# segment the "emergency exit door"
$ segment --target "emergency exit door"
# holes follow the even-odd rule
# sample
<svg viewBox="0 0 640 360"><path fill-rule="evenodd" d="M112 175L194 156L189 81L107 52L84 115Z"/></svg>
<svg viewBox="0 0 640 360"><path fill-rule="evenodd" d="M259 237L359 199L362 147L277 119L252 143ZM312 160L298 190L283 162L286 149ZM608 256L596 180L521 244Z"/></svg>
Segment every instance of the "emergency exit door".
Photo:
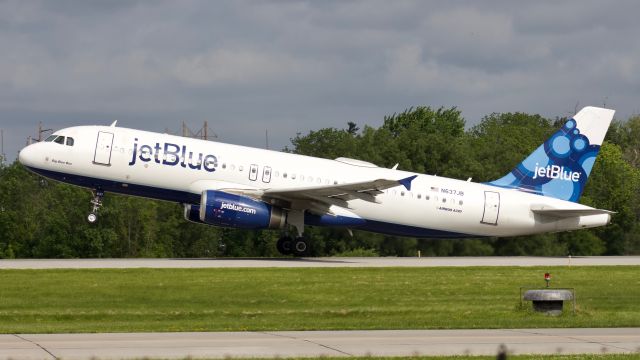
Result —
<svg viewBox="0 0 640 360"><path fill-rule="evenodd" d="M95 150L93 163L96 164L110 166L110 162L114 135L112 133L100 131L98 134Z"/></svg>
<svg viewBox="0 0 640 360"><path fill-rule="evenodd" d="M500 194L496 192L488 191L484 191L485 199L483 216L481 222L482 224L497 225L498 215L499 217L500 201Z"/></svg>

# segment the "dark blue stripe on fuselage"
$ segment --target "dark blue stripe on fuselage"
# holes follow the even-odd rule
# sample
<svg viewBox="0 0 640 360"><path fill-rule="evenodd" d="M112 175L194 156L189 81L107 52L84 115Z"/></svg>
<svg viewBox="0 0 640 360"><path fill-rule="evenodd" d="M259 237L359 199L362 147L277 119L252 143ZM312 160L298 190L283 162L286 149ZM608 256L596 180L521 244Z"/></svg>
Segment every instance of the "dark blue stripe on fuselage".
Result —
<svg viewBox="0 0 640 360"><path fill-rule="evenodd" d="M27 167L30 171L48 178L62 182L92 189L100 189L106 192L110 192L181 203L196 204L200 204L200 195L187 192L113 181L90 177L69 174L35 168L31 167ZM347 224L321 224L317 219L311 220L307 218L305 222L309 225L322 226L346 226L355 229L397 236L432 238L452 238L477 237L477 236L404 225L390 223L363 219L364 223L356 224L351 218L351 223Z"/></svg>
<svg viewBox="0 0 640 360"><path fill-rule="evenodd" d="M356 228L357 229L390 235L410 237L427 238L454 238L477 237L479 236L452 232L443 231L411 226L377 221L371 220L367 220L365 224Z"/></svg>
<svg viewBox="0 0 640 360"><path fill-rule="evenodd" d="M31 171L40 175L62 182L92 189L100 189L104 191L123 194L181 203L185 203L200 204L200 195L187 192L153 187L107 180L96 178L69 174L35 168L31 167L26 167Z"/></svg>

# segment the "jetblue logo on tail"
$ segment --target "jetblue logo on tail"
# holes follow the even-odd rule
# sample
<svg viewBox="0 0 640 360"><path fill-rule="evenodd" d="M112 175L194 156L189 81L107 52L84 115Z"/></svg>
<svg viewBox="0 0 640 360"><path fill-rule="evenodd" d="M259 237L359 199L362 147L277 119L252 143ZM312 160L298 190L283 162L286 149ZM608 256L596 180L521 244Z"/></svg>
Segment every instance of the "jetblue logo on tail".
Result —
<svg viewBox="0 0 640 360"><path fill-rule="evenodd" d="M565 170L564 166L552 165L545 167L539 167L539 163L536 163L533 179L537 179L538 177L543 178L558 179L567 181L578 182L580 178L580 173L578 172L569 171Z"/></svg>

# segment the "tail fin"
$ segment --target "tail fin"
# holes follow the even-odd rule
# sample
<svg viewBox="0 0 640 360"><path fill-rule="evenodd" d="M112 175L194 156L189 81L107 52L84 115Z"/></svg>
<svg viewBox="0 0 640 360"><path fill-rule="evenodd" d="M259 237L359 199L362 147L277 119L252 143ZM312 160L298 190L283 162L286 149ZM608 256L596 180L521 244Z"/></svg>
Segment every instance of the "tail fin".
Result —
<svg viewBox="0 0 640 360"><path fill-rule="evenodd" d="M556 198L568 201L577 202L581 195L615 111L609 109L594 107L585 107L572 118L566 121L563 127L555 133L514 169L503 177L487 184L501 187L518 189L518 190Z"/></svg>

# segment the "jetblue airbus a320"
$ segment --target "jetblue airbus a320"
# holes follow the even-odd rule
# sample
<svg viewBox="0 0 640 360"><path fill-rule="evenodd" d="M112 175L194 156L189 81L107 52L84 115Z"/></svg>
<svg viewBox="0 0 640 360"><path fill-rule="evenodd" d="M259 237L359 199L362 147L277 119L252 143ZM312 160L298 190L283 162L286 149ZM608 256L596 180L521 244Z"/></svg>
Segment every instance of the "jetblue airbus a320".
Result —
<svg viewBox="0 0 640 360"><path fill-rule="evenodd" d="M116 127L116 122L110 126L83 126L67 128L56 132L44 141L27 146L19 153L19 161L33 172L52 179L92 189L94 194L89 221L95 222L105 191L176 202L184 204L184 216L189 221L216 226L249 229L283 229L283 235L276 245L281 253L302 256L308 253L309 245L303 236L305 225L341 227L402 236L446 238L450 237L511 236L580 229L607 225L613 212L593 208L578 203L614 113L609 108L585 107L504 177L488 183L476 183L379 167L371 163L348 158L331 160ZM296 236L288 236L290 228Z"/></svg>

